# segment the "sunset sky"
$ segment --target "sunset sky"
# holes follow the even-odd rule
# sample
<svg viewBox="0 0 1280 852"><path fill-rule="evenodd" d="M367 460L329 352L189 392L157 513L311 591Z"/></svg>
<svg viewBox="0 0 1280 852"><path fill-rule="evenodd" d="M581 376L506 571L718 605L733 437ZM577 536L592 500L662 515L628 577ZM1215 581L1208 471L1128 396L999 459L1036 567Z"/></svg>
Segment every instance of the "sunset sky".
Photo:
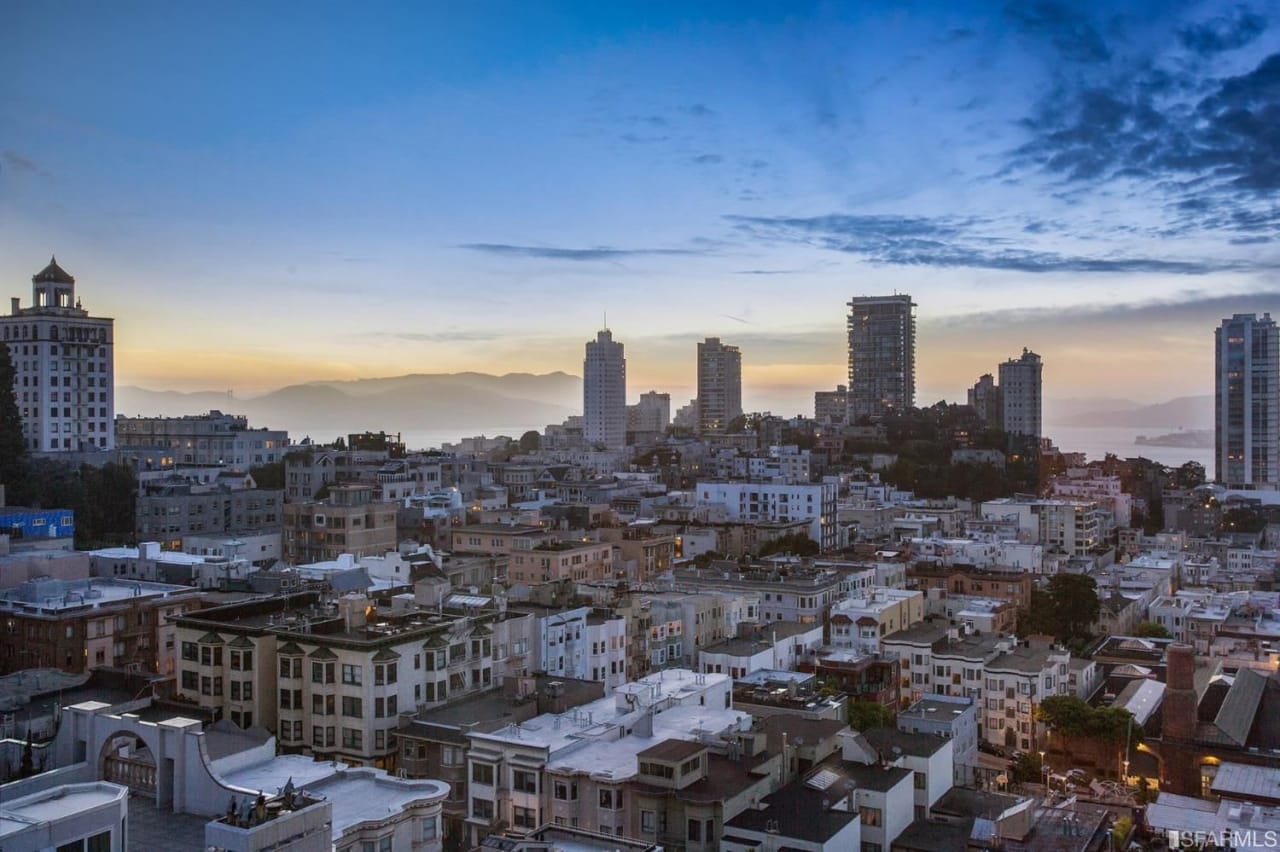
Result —
<svg viewBox="0 0 1280 852"><path fill-rule="evenodd" d="M18 3L7 5L0 51L0 295L30 299L30 278L55 252L91 313L116 317L116 382L159 389L261 391L304 380L467 370L581 373L584 344L604 320L626 346L631 395L653 388L691 397L696 341L711 334L742 347L745 407L789 414L812 409L812 391L845 381L844 305L852 295L910 292L919 304L918 401L959 400L977 376L1029 345L1045 358L1046 397L1121 396L1153 401L1212 389L1212 327L1232 312L1280 311L1276 274L1280 176L1280 33L1270 4L1180 3L442 3Z"/></svg>

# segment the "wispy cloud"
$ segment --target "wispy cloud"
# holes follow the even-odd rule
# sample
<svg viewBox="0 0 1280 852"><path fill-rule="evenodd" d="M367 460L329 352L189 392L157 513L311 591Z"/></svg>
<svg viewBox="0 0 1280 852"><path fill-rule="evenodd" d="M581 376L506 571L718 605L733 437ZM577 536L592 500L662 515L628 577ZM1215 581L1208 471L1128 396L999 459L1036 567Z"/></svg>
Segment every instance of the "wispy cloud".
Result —
<svg viewBox="0 0 1280 852"><path fill-rule="evenodd" d="M534 246L499 243L466 243L458 246L464 249L502 257L549 260L564 260L580 262L593 261L617 261L630 258L650 256L692 256L705 254L705 250L674 248L637 248L627 249L604 246L580 248Z"/></svg>
<svg viewBox="0 0 1280 852"><path fill-rule="evenodd" d="M49 172L32 159L12 150L0 151L0 163L6 169L21 173L33 174L47 177L51 176Z"/></svg>
<svg viewBox="0 0 1280 852"><path fill-rule="evenodd" d="M963 330L1004 329L1020 326L1053 327L1059 328L1070 325L1086 325L1095 330L1121 328L1154 328L1191 324L1199 328L1211 328L1215 319L1237 313L1258 313L1273 305L1280 304L1280 288L1239 293L1223 294L1191 289L1177 294L1171 298L1112 304L1094 304L985 311L932 319L931 324L937 327Z"/></svg>
<svg viewBox="0 0 1280 852"><path fill-rule="evenodd" d="M1010 224L979 217L942 217L879 215L832 214L808 217L755 217L735 215L726 217L735 226L756 239L798 243L860 256L870 262L895 265L985 269L1029 273L1156 273L1196 275L1246 268L1241 262L1232 260L1183 260L1103 254L1088 256L1022 248L1004 235Z"/></svg>
<svg viewBox="0 0 1280 852"><path fill-rule="evenodd" d="M1181 29L1178 34L1180 42L1188 49L1200 55L1207 56L1240 48L1254 41L1265 31L1267 24L1266 17L1244 7L1238 6L1227 13Z"/></svg>

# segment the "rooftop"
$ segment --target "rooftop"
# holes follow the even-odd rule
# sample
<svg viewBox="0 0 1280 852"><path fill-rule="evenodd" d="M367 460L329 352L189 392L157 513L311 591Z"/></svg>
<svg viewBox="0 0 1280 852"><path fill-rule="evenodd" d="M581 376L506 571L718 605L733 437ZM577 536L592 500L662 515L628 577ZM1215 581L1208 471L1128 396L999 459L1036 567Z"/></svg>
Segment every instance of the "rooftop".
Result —
<svg viewBox="0 0 1280 852"><path fill-rule="evenodd" d="M836 798L844 793L843 788L832 795L831 791L816 789L798 781L787 785L763 798L758 807L746 809L724 824L724 834L731 837L734 829L746 830L815 843L825 843L833 838L859 817L857 810L849 810L846 797Z"/></svg>
<svg viewBox="0 0 1280 852"><path fill-rule="evenodd" d="M906 755L920 757L930 757L943 749L951 740L930 734L905 732L894 728L879 727L866 730L862 735L880 755L882 759L891 760L900 755Z"/></svg>
<svg viewBox="0 0 1280 852"><path fill-rule="evenodd" d="M26 581L12 588L0 590L0 609L39 615L51 615L123 603L139 598L167 597L182 594L197 594L198 590L185 586L133 580L121 580L97 577L74 580L39 578Z"/></svg>
<svg viewBox="0 0 1280 852"><path fill-rule="evenodd" d="M927 695L898 713L899 719L913 719L917 718L929 721L943 721L947 722L974 706L974 702L972 698L954 697L939 695Z"/></svg>
<svg viewBox="0 0 1280 852"><path fill-rule="evenodd" d="M129 795L128 788L102 781L58 786L42 792L10 800L0 805L0 840L24 833L34 827L126 800Z"/></svg>

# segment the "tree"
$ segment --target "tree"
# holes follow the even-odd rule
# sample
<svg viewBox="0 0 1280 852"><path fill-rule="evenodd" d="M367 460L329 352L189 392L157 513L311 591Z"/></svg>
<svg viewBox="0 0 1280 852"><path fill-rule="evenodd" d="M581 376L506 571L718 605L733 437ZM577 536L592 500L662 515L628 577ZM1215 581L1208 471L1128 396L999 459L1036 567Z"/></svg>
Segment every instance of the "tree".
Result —
<svg viewBox="0 0 1280 852"><path fill-rule="evenodd" d="M1050 578L1048 590L1052 600L1057 628L1055 634L1062 642L1090 637L1090 627L1097 622L1100 610L1100 602L1096 592L1096 581L1087 575L1059 573Z"/></svg>
<svg viewBox="0 0 1280 852"><path fill-rule="evenodd" d="M848 714L850 727L858 731L865 731L872 728L881 727L893 727L895 723L895 713L891 708L874 701L854 701L849 704Z"/></svg>
<svg viewBox="0 0 1280 852"><path fill-rule="evenodd" d="M520 452L525 453L533 452L540 449L541 436L540 433L534 430L528 430L520 437L518 445Z"/></svg>
<svg viewBox="0 0 1280 852"><path fill-rule="evenodd" d="M259 488L267 490L283 490L285 486L285 461L278 461L250 468L250 474Z"/></svg>
<svg viewBox="0 0 1280 852"><path fill-rule="evenodd" d="M808 536L802 533L785 535L767 542L758 549L758 556L764 556L785 553L801 557L815 555L820 552L820 546Z"/></svg>
<svg viewBox="0 0 1280 852"><path fill-rule="evenodd" d="M1173 637L1165 627L1157 622L1145 621L1139 624L1135 631L1135 635L1144 638L1155 638L1168 639Z"/></svg>
<svg viewBox="0 0 1280 852"><path fill-rule="evenodd" d="M12 491L19 490L19 483L25 476L26 449L21 420L14 390L14 371L8 346L0 344L0 483ZM11 495L10 500L17 499Z"/></svg>

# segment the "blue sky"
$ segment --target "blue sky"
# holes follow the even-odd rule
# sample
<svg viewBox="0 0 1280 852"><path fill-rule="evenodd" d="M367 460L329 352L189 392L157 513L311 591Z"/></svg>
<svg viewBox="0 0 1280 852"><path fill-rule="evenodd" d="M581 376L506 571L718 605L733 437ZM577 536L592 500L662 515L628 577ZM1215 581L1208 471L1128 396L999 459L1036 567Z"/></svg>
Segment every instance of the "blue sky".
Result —
<svg viewBox="0 0 1280 852"><path fill-rule="evenodd" d="M52 251L76 277L86 308L117 317L117 381L157 388L259 391L302 380L461 370L574 372L603 315L627 349L632 395L653 387L689 398L696 340L714 334L743 348L745 404L791 414L811 407L812 391L842 381L844 304L853 295L909 291L919 304L920 398L960 398L977 375L1029 345L1045 356L1047 396L1121 395L1152 400L1210 389L1212 325L1229 312L1280 309L1275 273L1280 173L1280 39L1269 7L1211 3L782 3L118 4L18 2L0 35L0 276L18 296Z"/></svg>

